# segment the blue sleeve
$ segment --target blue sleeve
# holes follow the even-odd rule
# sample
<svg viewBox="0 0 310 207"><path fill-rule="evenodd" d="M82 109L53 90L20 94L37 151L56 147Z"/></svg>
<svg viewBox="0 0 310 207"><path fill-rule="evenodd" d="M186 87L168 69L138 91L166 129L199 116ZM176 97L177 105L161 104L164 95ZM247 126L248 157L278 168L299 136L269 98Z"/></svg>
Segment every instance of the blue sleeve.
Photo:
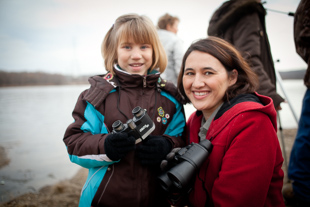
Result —
<svg viewBox="0 0 310 207"><path fill-rule="evenodd" d="M88 168L98 167L105 166L115 163L115 161L110 160L105 153L100 153L98 149L101 144L103 148L103 143L100 143L102 139L102 135L108 133L108 130L104 123L104 116L100 112L96 110L94 106L88 102L86 102L87 104L83 115L77 115L75 118L75 122L84 123L80 127L81 132L73 134L67 139L71 140L72 144L67 144L67 149L69 146L72 150L68 150L71 162L75 163L83 167ZM73 129L75 127L70 127Z"/></svg>
<svg viewBox="0 0 310 207"><path fill-rule="evenodd" d="M174 137L178 137L182 136L185 126L186 122L183 107L183 105L178 102L173 96L163 91L160 94L166 97L170 100L175 104L176 110L175 114L174 114L172 119L164 134L170 136Z"/></svg>

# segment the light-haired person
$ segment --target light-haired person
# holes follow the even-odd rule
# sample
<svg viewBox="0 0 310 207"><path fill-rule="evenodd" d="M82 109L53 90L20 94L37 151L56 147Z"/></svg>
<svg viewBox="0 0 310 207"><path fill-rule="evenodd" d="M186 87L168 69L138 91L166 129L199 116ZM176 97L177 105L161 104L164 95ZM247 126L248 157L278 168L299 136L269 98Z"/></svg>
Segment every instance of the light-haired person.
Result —
<svg viewBox="0 0 310 207"><path fill-rule="evenodd" d="M178 28L180 20L178 17L171 15L167 13L165 14L159 18L157 25L158 33L160 39L163 45L167 55L168 61L167 67L165 71L162 75L163 78L169 81L170 81L176 85L177 83L177 78L179 73L184 52L183 43L183 41L177 36Z"/></svg>
<svg viewBox="0 0 310 207"><path fill-rule="evenodd" d="M108 206L125 206L129 207L144 206L169 206L158 185L157 176L160 170L159 166L160 162L173 147L182 146L184 142L182 138L185 125L185 119L183 106L180 102L182 100L173 84L167 83L160 78L160 73L165 70L167 62L166 56L155 27L151 20L145 16L141 16L134 14L119 16L104 38L102 45L102 52L107 74L94 76L89 79L90 88L82 92L78 99L73 112L74 123L68 126L64 136L64 140L71 161L90 170L81 194L79 206L83 207ZM137 144L134 136L124 132L112 133L112 124L118 120L124 123L128 120L133 118L132 110L138 106L145 109L155 124L155 129L142 141Z"/></svg>

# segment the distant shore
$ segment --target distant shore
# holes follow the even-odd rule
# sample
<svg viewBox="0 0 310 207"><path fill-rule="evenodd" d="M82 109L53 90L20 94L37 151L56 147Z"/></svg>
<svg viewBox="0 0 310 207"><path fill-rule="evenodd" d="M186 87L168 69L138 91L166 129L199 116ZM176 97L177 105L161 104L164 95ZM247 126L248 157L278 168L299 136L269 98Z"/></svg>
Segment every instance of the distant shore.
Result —
<svg viewBox="0 0 310 207"><path fill-rule="evenodd" d="M4 147L0 146L0 169L5 166L9 164L10 160L7 156L6 151Z"/></svg>
<svg viewBox="0 0 310 207"><path fill-rule="evenodd" d="M88 84L88 78L94 74L74 76L72 75L56 74L41 72L11 72L0 70L0 87L21 86L35 86L58 85L71 85L84 84ZM306 69L295 69L297 70L285 71L279 71L280 75L283 80L292 79L303 79Z"/></svg>
<svg viewBox="0 0 310 207"><path fill-rule="evenodd" d="M43 206L46 207L50 207L61 206L74 207L78 206L79 199L81 190L84 183L87 177L88 170L82 167L78 172L73 178L55 183L55 184L50 186L46 186L42 188L36 193L28 193L17 197L7 202L0 204L0 207L26 207L24 206L39 207ZM296 134L297 129L283 129L282 134L279 130L278 133L279 141L283 150L282 141L282 137L285 144L286 157L289 158L289 157ZM5 149L0 146L0 163L4 163L8 164L9 159L5 154ZM287 182L287 175L286 168L284 162L283 168L285 175L284 179L284 183Z"/></svg>
<svg viewBox="0 0 310 207"><path fill-rule="evenodd" d="M1 71L0 69L0 87L19 86L38 86L55 85L59 85L88 84L88 79L91 75L72 76L70 75L54 74L42 72L11 72Z"/></svg>

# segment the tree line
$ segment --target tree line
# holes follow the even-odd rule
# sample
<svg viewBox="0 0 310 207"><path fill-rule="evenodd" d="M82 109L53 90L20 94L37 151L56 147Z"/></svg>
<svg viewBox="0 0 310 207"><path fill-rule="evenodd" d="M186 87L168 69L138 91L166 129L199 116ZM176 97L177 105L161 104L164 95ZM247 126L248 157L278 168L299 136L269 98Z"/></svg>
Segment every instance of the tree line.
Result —
<svg viewBox="0 0 310 207"><path fill-rule="evenodd" d="M8 72L0 70L0 87L11 86L20 86L43 85L61 85L84 84L88 84L88 79L90 75L87 75L75 77L66 75L46 73L42 72ZM303 79L306 70L303 69L299 70L284 72L279 72L283 80L288 79Z"/></svg>
<svg viewBox="0 0 310 207"><path fill-rule="evenodd" d="M43 85L60 85L81 84L87 84L89 76L80 76L76 77L65 75L57 74L53 74L41 72L12 72L0 71L0 85L1 87L8 86L22 86Z"/></svg>

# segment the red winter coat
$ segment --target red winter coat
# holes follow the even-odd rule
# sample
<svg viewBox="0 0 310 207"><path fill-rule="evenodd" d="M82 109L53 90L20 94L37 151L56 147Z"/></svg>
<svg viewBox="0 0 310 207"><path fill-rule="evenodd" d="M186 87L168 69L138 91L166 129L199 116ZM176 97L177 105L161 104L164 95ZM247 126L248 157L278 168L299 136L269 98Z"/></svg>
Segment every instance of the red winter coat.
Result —
<svg viewBox="0 0 310 207"><path fill-rule="evenodd" d="M283 183L283 178L284 174L281 168L283 161L281 150L276 132L277 128L276 114L272 100L268 97L256 94L249 94L239 96L222 106L212 122L206 136L213 144L213 148L211 153L200 169L199 173L196 178L194 188L189 197L190 202L190 206L206 206L227 206L231 207L252 206L284 206L281 190ZM202 113L198 111L192 114L187 123L190 140L188 141L198 143L199 141L198 133L201 126Z"/></svg>

